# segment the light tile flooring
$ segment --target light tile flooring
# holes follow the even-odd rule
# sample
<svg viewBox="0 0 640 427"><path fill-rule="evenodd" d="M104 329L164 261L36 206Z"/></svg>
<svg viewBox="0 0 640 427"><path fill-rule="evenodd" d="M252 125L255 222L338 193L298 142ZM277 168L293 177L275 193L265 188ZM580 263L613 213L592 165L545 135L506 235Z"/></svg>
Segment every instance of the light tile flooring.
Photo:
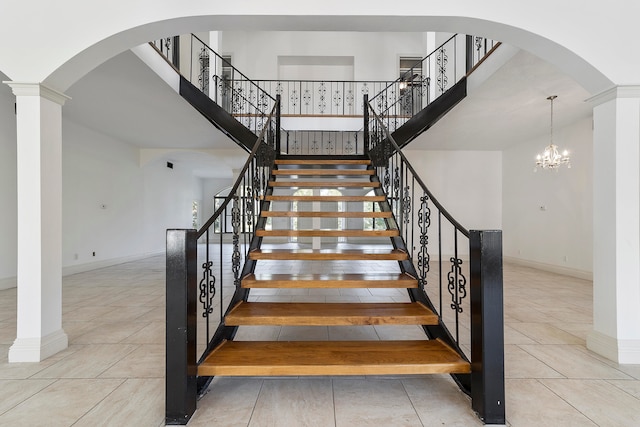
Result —
<svg viewBox="0 0 640 427"><path fill-rule="evenodd" d="M16 333L16 289L0 291L0 426L160 426L164 424L164 354L165 306L164 257L154 257L141 262L124 264L64 278L63 326L71 341L68 349L40 363L7 364L7 353ZM505 265L505 315L507 423L512 426L640 426L640 366L618 365L587 351L584 340L591 326L592 287L590 282L512 265ZM482 425L470 408L470 402L447 376L379 377L265 378L215 378L189 426L246 426L467 426ZM240 340L263 334L269 339L393 339L389 328L371 327L367 328L282 328L248 329L238 334ZM388 296L403 301L403 294L380 295L379 291L338 290L253 293L255 299L371 301ZM406 328L402 333L405 338L423 338L419 330Z"/></svg>

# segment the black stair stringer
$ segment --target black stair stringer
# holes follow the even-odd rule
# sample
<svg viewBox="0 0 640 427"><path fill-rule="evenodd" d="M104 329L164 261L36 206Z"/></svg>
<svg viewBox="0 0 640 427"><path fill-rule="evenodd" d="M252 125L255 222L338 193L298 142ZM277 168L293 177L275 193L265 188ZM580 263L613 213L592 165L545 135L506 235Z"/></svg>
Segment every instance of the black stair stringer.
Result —
<svg viewBox="0 0 640 427"><path fill-rule="evenodd" d="M463 359L468 360L443 322L442 318L424 290L422 282L419 287L407 289L411 301L421 303L428 307L433 313L437 313L439 318L439 325L422 325L424 331L429 339L440 339L456 351ZM413 263L411 255L404 240L401 236L390 237L393 248L406 252L411 259L403 261L398 261L401 271L417 279L420 277ZM388 197L382 186L374 189L375 195L387 198L384 202L380 202L380 210L383 212L392 212L392 218L386 220L388 228L398 229L397 222L388 201ZM456 381L461 390L470 396L471 390L471 374L451 374L452 378ZM372 175L371 182L380 182L377 175Z"/></svg>
<svg viewBox="0 0 640 427"><path fill-rule="evenodd" d="M185 78L180 75L180 95L205 117L211 123L235 142L242 148L251 153L253 146L258 138L253 132L248 129L209 97Z"/></svg>
<svg viewBox="0 0 640 427"><path fill-rule="evenodd" d="M421 134L432 126L445 115L463 99L467 96L467 78L463 77L462 79L419 112L397 129L392 135L397 144L400 148L404 147Z"/></svg>

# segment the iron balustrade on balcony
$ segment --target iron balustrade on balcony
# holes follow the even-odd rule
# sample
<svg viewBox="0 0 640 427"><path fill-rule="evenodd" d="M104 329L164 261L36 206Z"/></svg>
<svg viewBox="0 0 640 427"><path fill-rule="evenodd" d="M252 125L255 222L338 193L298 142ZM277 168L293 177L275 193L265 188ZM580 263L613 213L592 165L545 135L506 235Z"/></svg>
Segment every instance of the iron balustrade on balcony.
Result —
<svg viewBox="0 0 640 427"><path fill-rule="evenodd" d="M369 102L369 114L365 114L367 152L372 161L381 184L380 194L385 194L401 237L394 242L394 247L406 248L411 260L401 263L402 270L419 279L419 289L409 290L412 301L420 301L438 314L440 323L437 327L423 326L429 338L441 338L472 364L472 379L454 375L462 389L471 394L474 408L486 422L504 423L504 359L501 231L468 231L444 208L429 190L397 144L382 118Z"/></svg>
<svg viewBox="0 0 640 427"><path fill-rule="evenodd" d="M370 99L370 103L384 122L386 128L393 132L452 87L489 54L500 43L484 38L455 34L422 59L411 66L396 80L388 85Z"/></svg>
<svg viewBox="0 0 640 427"><path fill-rule="evenodd" d="M179 41L181 36L173 36L171 37L167 37L152 41L150 44L157 49L159 53L164 56L167 61L178 70L180 69L180 45Z"/></svg>
<svg viewBox="0 0 640 427"><path fill-rule="evenodd" d="M276 104L276 99L250 79L230 64L228 60L221 56L195 35L191 34L191 38L188 68L183 67L179 70L189 81L245 126L257 135L263 127L269 113Z"/></svg>
<svg viewBox="0 0 640 427"><path fill-rule="evenodd" d="M281 151L283 154L298 155L361 155L365 153L364 139L364 135L363 131L309 131L302 130L294 131L289 131L281 130Z"/></svg>
<svg viewBox="0 0 640 427"><path fill-rule="evenodd" d="M378 93L389 85L391 81L342 81L320 80L252 80L255 84L268 93L281 95L281 115L286 116L333 116L362 117L364 109L363 95L368 94L372 95Z"/></svg>
<svg viewBox="0 0 640 427"><path fill-rule="evenodd" d="M245 291L240 286L242 268L251 268L247 258L256 229L263 227L266 220L259 215L264 196L269 193L268 182L276 155L274 133L278 130L276 116L277 105L274 105L263 126L248 158L228 195L200 230L167 230L167 278L166 407L166 422L173 424L186 423L185 414L193 414L198 389L206 387L205 383L198 384L197 364L220 340L232 337L236 330L226 328L223 321L226 310L245 297ZM222 217L230 207L231 243L223 238L223 233L215 233L215 222Z"/></svg>

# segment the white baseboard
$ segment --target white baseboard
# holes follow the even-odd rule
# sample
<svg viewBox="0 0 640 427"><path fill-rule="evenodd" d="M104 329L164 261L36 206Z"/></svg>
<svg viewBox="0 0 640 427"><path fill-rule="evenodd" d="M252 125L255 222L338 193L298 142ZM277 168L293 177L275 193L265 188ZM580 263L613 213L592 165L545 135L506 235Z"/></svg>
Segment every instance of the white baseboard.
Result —
<svg viewBox="0 0 640 427"><path fill-rule="evenodd" d="M17 338L9 349L8 358L9 363L32 362L39 362L67 348L68 346L68 335L61 329L43 337L27 338Z"/></svg>
<svg viewBox="0 0 640 427"><path fill-rule="evenodd" d="M503 258L505 262L518 265L537 269L554 273L587 280L593 280L593 272L589 271L575 269L567 267L544 263L508 256L504 256Z"/></svg>
<svg viewBox="0 0 640 427"><path fill-rule="evenodd" d="M592 351L606 358L621 364L640 364L640 340L624 340L614 338L597 331L591 331L587 337L587 348Z"/></svg>
<svg viewBox="0 0 640 427"><path fill-rule="evenodd" d="M157 252L152 252L136 255L127 256L123 257L119 257L102 260L86 263L62 267L62 277L70 275L89 271L112 266L129 262L137 261L151 257L165 254L165 251L159 251Z"/></svg>

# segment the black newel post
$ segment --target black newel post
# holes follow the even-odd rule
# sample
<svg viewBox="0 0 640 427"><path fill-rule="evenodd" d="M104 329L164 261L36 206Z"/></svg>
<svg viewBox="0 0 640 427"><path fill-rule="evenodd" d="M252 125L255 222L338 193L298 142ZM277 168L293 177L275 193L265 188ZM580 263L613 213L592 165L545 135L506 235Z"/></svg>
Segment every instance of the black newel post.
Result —
<svg viewBox="0 0 640 427"><path fill-rule="evenodd" d="M504 347L503 306L502 232L498 230L483 231L471 230L470 235L471 340L471 357L472 363L471 386L472 407L486 424L505 424Z"/></svg>
<svg viewBox="0 0 640 427"><path fill-rule="evenodd" d="M364 142L363 140L364 148L364 154L368 155L370 148L369 122L369 111L368 94L364 94L363 99L363 107L364 129Z"/></svg>
<svg viewBox="0 0 640 427"><path fill-rule="evenodd" d="M197 243L195 230L167 230L166 257L166 391L165 422L172 425L185 425L195 412L197 392L196 334L197 268Z"/></svg>
<svg viewBox="0 0 640 427"><path fill-rule="evenodd" d="M281 152L281 121L280 123L281 117L281 95L277 93L276 98L276 127L275 131L276 135L276 144L275 151L278 156Z"/></svg>

